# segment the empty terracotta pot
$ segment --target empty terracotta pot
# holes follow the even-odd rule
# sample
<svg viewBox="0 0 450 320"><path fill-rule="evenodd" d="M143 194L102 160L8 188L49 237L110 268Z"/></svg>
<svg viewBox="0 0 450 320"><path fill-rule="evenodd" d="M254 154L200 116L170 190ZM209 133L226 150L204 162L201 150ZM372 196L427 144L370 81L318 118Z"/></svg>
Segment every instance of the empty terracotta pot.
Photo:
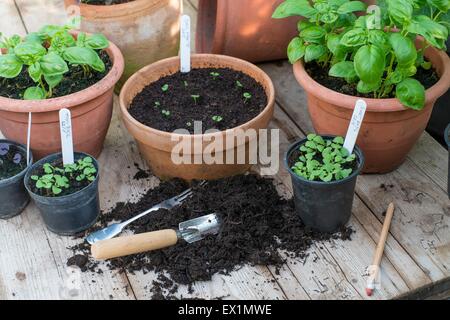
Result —
<svg viewBox="0 0 450 320"><path fill-rule="evenodd" d="M196 52L201 53L209 53L229 55L253 62L258 62L287 58L286 48L292 38L298 34L297 25L298 17L283 19L272 19L273 12L283 0L200 0L199 5L196 38Z"/></svg>
<svg viewBox="0 0 450 320"><path fill-rule="evenodd" d="M106 50L113 63L112 68L104 78L94 85L86 89L66 96L44 100L25 101L0 97L0 131L9 139L26 145L28 121L28 113L32 111L31 146L35 159L39 159L50 154L58 152L61 147L59 120L59 110L66 107L71 111L74 146L75 151L87 153L97 157L101 152L111 119L113 104L113 91L115 85L123 73L124 65L123 57L120 50L111 42Z"/></svg>
<svg viewBox="0 0 450 320"><path fill-rule="evenodd" d="M428 48L424 55L431 61L441 79L426 91L426 97L425 106L421 111L405 108L398 99L364 99L367 104L367 109L357 142L363 151L366 159L363 173L384 173L392 171L402 164L408 154L424 130L430 117L435 101L448 90L450 83L450 61L446 54L433 48ZM294 73L297 80L307 93L309 113L316 132L322 135L327 134L342 136L346 134L353 110L358 97L341 94L325 87L318 83L305 71L302 62L297 62L294 66Z"/></svg>
<svg viewBox="0 0 450 320"><path fill-rule="evenodd" d="M80 30L91 33L102 33L120 48L125 58L125 71L118 84L119 88L134 73L146 65L165 58L177 55L179 43L179 18L182 8L182 0L137 0L122 4L110 5L101 5L79 4L79 0L65 0L65 4L71 14L75 14L78 7L82 18Z"/></svg>
<svg viewBox="0 0 450 320"><path fill-rule="evenodd" d="M136 140L142 154L147 161L154 174L162 178L178 177L186 180L199 179L216 179L241 173L247 171L251 165L247 157L243 164L206 164L203 160L198 164L193 163L195 158L203 155L203 148L218 139L226 140L226 136L235 132L239 129L245 131L249 129L266 129L273 114L275 95L273 83L263 71L251 63L235 58L226 56L206 54L196 54L192 56L192 68L229 68L245 73L261 84L267 95L267 105L259 115L246 123L235 128L214 133L193 135L178 134L157 130L140 123L129 114L128 109L135 96L148 85L158 80L162 77L176 73L180 68L179 58L175 57L162 60L140 70L127 81L122 89L120 96L120 108L124 122L128 130ZM216 157L226 159L227 155L232 151L236 157L238 148L245 147L248 155L248 146L250 142L254 142L255 138L249 138L232 145L224 143L222 148L215 151ZM182 152L182 156L187 156L191 163L175 164L172 160L172 152L180 140L191 143L192 149ZM197 144L203 146L199 153L193 148Z"/></svg>

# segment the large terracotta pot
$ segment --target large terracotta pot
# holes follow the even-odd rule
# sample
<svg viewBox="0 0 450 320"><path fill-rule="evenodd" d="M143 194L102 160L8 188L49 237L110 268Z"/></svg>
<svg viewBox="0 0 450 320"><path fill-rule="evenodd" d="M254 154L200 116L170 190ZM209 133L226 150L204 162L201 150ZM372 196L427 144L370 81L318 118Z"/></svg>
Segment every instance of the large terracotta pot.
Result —
<svg viewBox="0 0 450 320"><path fill-rule="evenodd" d="M403 163L407 155L424 130L430 117L435 101L448 90L450 83L450 61L446 54L433 48L429 48L424 55L431 61L441 79L426 91L425 107L420 111L405 108L398 99L364 99L367 104L367 111L356 143L362 148L366 158L366 162L363 172L368 173L385 173L393 170ZM345 135L349 124L357 97L342 94L322 86L310 77L304 68L302 62L297 62L293 67L295 76L300 85L306 90L308 101L308 109L316 132L320 134Z"/></svg>
<svg viewBox="0 0 450 320"><path fill-rule="evenodd" d="M114 5L99 5L79 4L79 10L82 18L80 30L91 33L102 33L120 48L125 58L125 71L117 86L121 87L128 78L139 69L158 60L177 55L179 46L179 19L182 8L182 0L137 0L126 3ZM64 0L67 8L72 5L78 6L78 0Z"/></svg>
<svg viewBox="0 0 450 320"><path fill-rule="evenodd" d="M198 143L204 147L217 139L224 139L238 129L244 130L251 129L257 130L267 128L269 122L273 115L275 95L273 83L267 75L260 69L252 64L242 60L226 56L206 54L194 54L192 58L192 67L197 68L224 67L243 72L252 77L262 85L267 95L268 104L259 115L241 126L231 129L214 133L193 135L176 134L153 129L137 121L129 114L128 109L133 99L143 88L165 76L178 72L180 67L179 58L175 57L159 61L140 70L127 81L120 94L120 106L123 119L128 130L138 143L139 149L151 168L154 174L162 178L178 177L186 180L199 179L216 179L241 173L247 171L251 165L248 161L248 156L244 164L205 164L202 160L201 164L178 164L173 163L171 155L180 138L186 139L193 146ZM241 146L245 146L248 152L248 144L255 138L249 138L239 144L231 145L225 145L220 149L216 149L216 155L224 160L231 149L236 156L236 150ZM195 157L202 154L202 149L199 153L193 148L182 154L190 158L193 163Z"/></svg>
<svg viewBox="0 0 450 320"><path fill-rule="evenodd" d="M286 48L291 39L297 35L297 25L298 17L283 19L271 19L273 12L283 0L200 0L199 5L196 38L196 49L198 53L205 53L224 54L255 62L283 59L287 57Z"/></svg>
<svg viewBox="0 0 450 320"><path fill-rule="evenodd" d="M112 69L102 80L87 89L65 96L51 99L30 101L11 99L0 97L0 131L9 139L26 145L27 138L28 112L32 111L32 118L31 139L30 143L35 159L39 159L50 154L58 152L61 147L59 120L59 109L66 108L71 110L74 147L76 151L87 153L97 157L101 152L111 119L112 114L114 87L121 76L124 68L124 62L121 51L111 42L106 50L113 63Z"/></svg>

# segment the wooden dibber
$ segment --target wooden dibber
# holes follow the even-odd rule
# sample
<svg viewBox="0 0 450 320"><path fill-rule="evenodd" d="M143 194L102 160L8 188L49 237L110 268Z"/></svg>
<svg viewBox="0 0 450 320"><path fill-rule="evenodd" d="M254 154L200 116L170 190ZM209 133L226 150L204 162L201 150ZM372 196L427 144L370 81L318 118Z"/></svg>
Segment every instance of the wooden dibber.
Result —
<svg viewBox="0 0 450 320"><path fill-rule="evenodd" d="M371 267L371 273L369 277L366 289L366 292L368 296L372 295L374 288L374 282L377 277L379 270L384 250L387 237L389 232L390 226L392 220L395 207L393 203L390 203L386 212L385 218L380 236L380 238L376 248L375 255L374 255Z"/></svg>
<svg viewBox="0 0 450 320"><path fill-rule="evenodd" d="M95 259L102 260L125 256L138 253L160 249L168 247L176 244L178 240L177 231L170 229L155 231L129 236L125 236L97 242L92 245L91 250L92 255Z"/></svg>

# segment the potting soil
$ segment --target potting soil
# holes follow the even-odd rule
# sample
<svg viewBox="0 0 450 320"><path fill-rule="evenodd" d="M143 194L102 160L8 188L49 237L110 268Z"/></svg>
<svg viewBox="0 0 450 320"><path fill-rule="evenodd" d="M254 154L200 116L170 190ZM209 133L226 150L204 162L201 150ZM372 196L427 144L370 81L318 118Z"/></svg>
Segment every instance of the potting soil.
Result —
<svg viewBox="0 0 450 320"><path fill-rule="evenodd" d="M219 234L191 244L181 241L175 246L161 250L143 253L110 260L106 263L109 269L133 273L139 271L145 272L155 271L159 274L158 279L147 286L155 299L174 298L173 294L177 291L178 285L187 285L191 288L195 281L209 281L215 273L226 274L243 265L271 265L278 268L283 265L287 257L306 258L308 249L314 241L336 239L351 240L352 228L345 228L334 234L318 233L304 226L295 211L292 199L285 199L278 194L273 180L250 174L210 182L202 186L195 182L192 187L194 191L192 197L181 205L171 210L160 210L136 221L126 228L135 233L140 233L169 228L177 229L179 223L196 217L215 212L220 216L222 223ZM117 203L113 209L103 213L98 224L82 236L107 225L113 221L124 221L160 202L184 191L189 186L184 182L177 179L161 183L158 187L146 192L135 202ZM68 264L77 265L84 271L99 272L98 262L90 258L90 246L85 242L71 248L76 256L70 258Z"/></svg>

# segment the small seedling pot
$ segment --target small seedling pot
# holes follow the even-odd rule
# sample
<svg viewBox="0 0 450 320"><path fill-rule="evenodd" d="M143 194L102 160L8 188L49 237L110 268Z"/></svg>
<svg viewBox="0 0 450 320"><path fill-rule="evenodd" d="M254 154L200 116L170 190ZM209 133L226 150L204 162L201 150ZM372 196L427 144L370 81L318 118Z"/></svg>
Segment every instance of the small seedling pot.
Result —
<svg viewBox="0 0 450 320"><path fill-rule="evenodd" d="M92 226L97 220L100 210L98 190L98 183L99 179L98 168L98 163L95 158L87 154L75 152L75 161L87 156L92 157L94 165L97 170L97 174L96 179L83 189L79 191L69 195L58 197L45 197L34 193L31 188L31 177L37 169L46 163L50 163L55 160L62 157L62 153L53 154L46 157L35 163L30 169L25 176L25 187L38 208L42 216L47 227L50 231L60 235L72 235L85 230Z"/></svg>
<svg viewBox="0 0 450 320"><path fill-rule="evenodd" d="M358 166L350 176L341 180L328 182L314 181L307 180L295 174L292 170L290 165L290 158L293 152L306 142L307 138L292 144L285 155L284 164L290 175L291 176L296 210L300 216L305 225L321 232L333 232L338 230L348 222L351 216L354 193L357 177L363 168L364 162L364 157L362 152L356 145L354 151L357 157ZM322 136L326 140L333 139L335 136Z"/></svg>
<svg viewBox="0 0 450 320"><path fill-rule="evenodd" d="M28 205L30 198L24 186L23 181L24 177L31 165L32 161L32 155L30 152L30 163L27 168L26 168L18 174L12 177L6 179L0 180L0 219L8 219L16 216L20 214L25 208ZM5 143L13 145L21 150L26 154L26 147L22 145L9 140L0 139L0 143Z"/></svg>
<svg viewBox="0 0 450 320"><path fill-rule="evenodd" d="M450 200L450 123L449 123L446 128L444 134L444 138L449 152L448 167L448 195Z"/></svg>

